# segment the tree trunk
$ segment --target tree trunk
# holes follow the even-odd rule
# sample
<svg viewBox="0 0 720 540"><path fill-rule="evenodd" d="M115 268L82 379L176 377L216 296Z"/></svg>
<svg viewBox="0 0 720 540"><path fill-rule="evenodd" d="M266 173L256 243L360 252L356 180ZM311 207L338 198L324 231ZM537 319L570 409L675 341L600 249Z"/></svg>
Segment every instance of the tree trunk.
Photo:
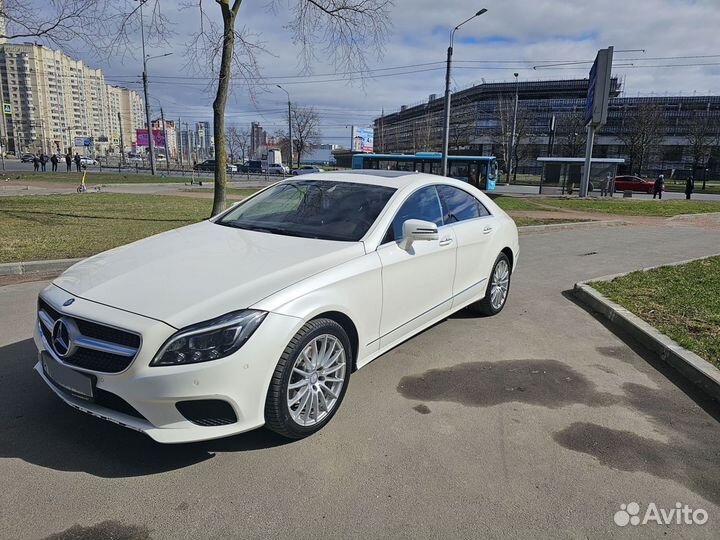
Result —
<svg viewBox="0 0 720 540"><path fill-rule="evenodd" d="M212 211L213 217L226 209L227 159L227 153L225 141L225 126L224 117L229 90L235 35L234 29L236 13L231 9L227 0L220 1L224 30L222 52L217 91L213 106L215 154L214 195Z"/></svg>

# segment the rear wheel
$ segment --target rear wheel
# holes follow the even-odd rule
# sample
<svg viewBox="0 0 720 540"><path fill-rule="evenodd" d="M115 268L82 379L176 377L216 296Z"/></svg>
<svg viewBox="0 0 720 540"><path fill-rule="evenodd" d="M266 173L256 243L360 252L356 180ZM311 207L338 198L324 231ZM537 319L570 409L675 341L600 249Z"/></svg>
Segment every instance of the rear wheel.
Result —
<svg viewBox="0 0 720 540"><path fill-rule="evenodd" d="M318 431L328 423L339 407L345 395L351 370L351 349L346 332L337 322L329 319L318 319L309 322L293 337L280 358L271 382L265 406L265 420L268 428L288 438L297 439L308 436Z"/></svg>
<svg viewBox="0 0 720 540"><path fill-rule="evenodd" d="M484 315L490 316L498 314L504 307L509 293L511 276L511 266L507 255L501 253L496 260L486 290L485 298L469 306L477 312Z"/></svg>

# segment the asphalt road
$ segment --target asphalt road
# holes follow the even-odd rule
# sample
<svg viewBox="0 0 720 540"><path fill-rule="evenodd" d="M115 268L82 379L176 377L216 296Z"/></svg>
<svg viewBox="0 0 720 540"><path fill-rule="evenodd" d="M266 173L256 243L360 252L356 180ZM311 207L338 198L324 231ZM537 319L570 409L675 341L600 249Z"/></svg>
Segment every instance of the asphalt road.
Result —
<svg viewBox="0 0 720 540"><path fill-rule="evenodd" d="M248 175L235 173L231 176L230 180L236 183L254 185L264 185L269 182L275 182L281 178L276 175ZM496 192L500 194L527 195L538 195L538 186L507 184L498 182ZM106 185L102 190L110 192L145 193L153 189L149 186L140 186L136 184L124 184L122 185ZM32 163L21 163L17 160L6 160L5 165L7 173L20 171L25 172L32 172ZM702 200L720 200L720 194L704 194L699 189L692 195L693 199ZM685 199L684 193L666 192L662 197L666 199ZM172 173L168 176L177 177L179 184L188 181L190 173L186 172L184 176L178 173ZM212 186L212 173L202 171L199 175L206 182L208 186ZM640 199L652 199L652 195L634 193L632 197ZM55 192L70 192L74 190L75 186L51 190ZM12 195L16 194L14 190L0 189L0 195ZM165 185L152 192L161 192L176 188ZM117 168L102 168L103 173L117 173ZM158 166L158 175L167 175L163 166ZM100 170L95 167L89 167L90 172ZM622 193L616 193L614 197L622 197ZM35 190L41 192L47 192L47 189ZM591 193L590 196L598 196L598 193ZM150 174L146 169L142 174ZM64 166L64 162L61 166L61 173ZM49 164L46 169L50 171ZM0 177L4 174L0 171Z"/></svg>
<svg viewBox="0 0 720 540"><path fill-rule="evenodd" d="M496 318L476 318L463 312L415 337L353 375L344 405L327 428L307 440L289 443L263 430L223 440L183 446L161 446L136 433L84 415L63 405L31 370L36 358L30 334L39 282L0 287L0 537L5 538L167 538L624 538L719 538L720 530L720 412L650 356L626 344L564 294L578 280L720 251L717 233L675 225L661 228L615 228L530 235L522 238L520 264L505 311ZM615 525L613 515L629 502L671 510L677 502L708 512L706 525Z"/></svg>

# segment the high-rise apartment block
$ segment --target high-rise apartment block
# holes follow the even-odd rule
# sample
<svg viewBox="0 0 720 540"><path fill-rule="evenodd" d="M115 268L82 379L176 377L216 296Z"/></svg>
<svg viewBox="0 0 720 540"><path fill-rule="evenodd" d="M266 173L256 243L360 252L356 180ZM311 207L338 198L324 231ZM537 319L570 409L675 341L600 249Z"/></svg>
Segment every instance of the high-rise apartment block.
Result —
<svg viewBox="0 0 720 540"><path fill-rule="evenodd" d="M131 149L136 141L136 129L144 127L144 103L138 92L108 84L102 71L88 67L83 61L73 59L62 52L37 44L30 43L20 44L2 43L0 47L0 96L3 106L2 122L0 122L0 141L5 151L17 153L43 151L47 153L70 151L84 153L102 154L119 152L121 132L125 151Z"/></svg>

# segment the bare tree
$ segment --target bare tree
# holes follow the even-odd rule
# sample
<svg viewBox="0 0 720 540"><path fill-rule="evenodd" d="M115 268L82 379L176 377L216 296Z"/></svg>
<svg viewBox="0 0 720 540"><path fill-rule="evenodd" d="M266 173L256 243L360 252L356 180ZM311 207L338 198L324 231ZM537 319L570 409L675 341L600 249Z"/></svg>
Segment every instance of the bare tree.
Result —
<svg viewBox="0 0 720 540"><path fill-rule="evenodd" d="M297 159L297 165L299 168L302 155L307 150L318 143L320 137L319 128L319 117L315 110L311 107L304 108L302 107L293 107L291 116L293 127L293 144Z"/></svg>
<svg viewBox="0 0 720 540"><path fill-rule="evenodd" d="M556 121L556 140L563 157L580 157L584 156L587 138L587 133L582 112L581 111L560 115Z"/></svg>
<svg viewBox="0 0 720 540"><path fill-rule="evenodd" d="M501 150L501 159L505 167L506 179L509 183L511 173L516 179L518 162L527 155L536 136L532 131L532 113L520 104L518 105L516 121L514 123L514 100L507 98L499 98L496 110L495 126L493 136L493 144L498 146ZM512 146L513 134L513 124L515 124L515 144ZM510 155L513 155L513 171L510 170Z"/></svg>
<svg viewBox="0 0 720 540"><path fill-rule="evenodd" d="M693 161L693 175L697 169L701 167L705 168L712 152L712 149L720 144L720 123L716 115L711 115L709 111L698 111L692 115L688 129L687 141ZM707 175L703 174L703 189L705 189Z"/></svg>
<svg viewBox="0 0 720 540"><path fill-rule="evenodd" d="M663 108L654 103L647 102L639 104L634 110L625 112L623 123L616 136L623 142L629 160L630 172L642 173L651 155L657 148L662 139Z"/></svg>
<svg viewBox="0 0 720 540"><path fill-rule="evenodd" d="M235 126L231 126L226 131L226 143L230 159L235 160L240 159L244 162L246 158L246 153L250 143L250 131L245 128L238 128Z"/></svg>
<svg viewBox="0 0 720 540"><path fill-rule="evenodd" d="M195 71L208 77L208 91L214 92L213 121L216 166L212 214L216 215L226 208L227 156L225 113L232 81L239 82L243 90L252 96L255 88L262 83L258 56L266 52L259 35L251 33L242 23L241 7L249 3L268 10L275 15L286 15L285 28L289 30L297 47L302 69L308 73L315 60L318 47L338 71L360 73L367 69L368 54L381 55L390 24L389 10L394 0L213 0L214 8L219 10L221 23L209 15L209 0L183 0L181 7L196 9L198 28L189 42L186 58ZM131 0L105 1L112 9L103 27L105 34L113 36L107 50L113 53L129 49L132 25L137 25L135 14L140 4ZM153 31L147 33L160 42L172 32L173 27L159 10L160 0L140 0L155 5L152 11Z"/></svg>
<svg viewBox="0 0 720 540"><path fill-rule="evenodd" d="M15 39L32 39L42 41L68 49L70 44L74 41L80 40L86 45L94 46L93 35L86 30L96 23L100 8L98 0L50 0L39 3L33 3L26 0L0 0L0 39L10 40Z"/></svg>

